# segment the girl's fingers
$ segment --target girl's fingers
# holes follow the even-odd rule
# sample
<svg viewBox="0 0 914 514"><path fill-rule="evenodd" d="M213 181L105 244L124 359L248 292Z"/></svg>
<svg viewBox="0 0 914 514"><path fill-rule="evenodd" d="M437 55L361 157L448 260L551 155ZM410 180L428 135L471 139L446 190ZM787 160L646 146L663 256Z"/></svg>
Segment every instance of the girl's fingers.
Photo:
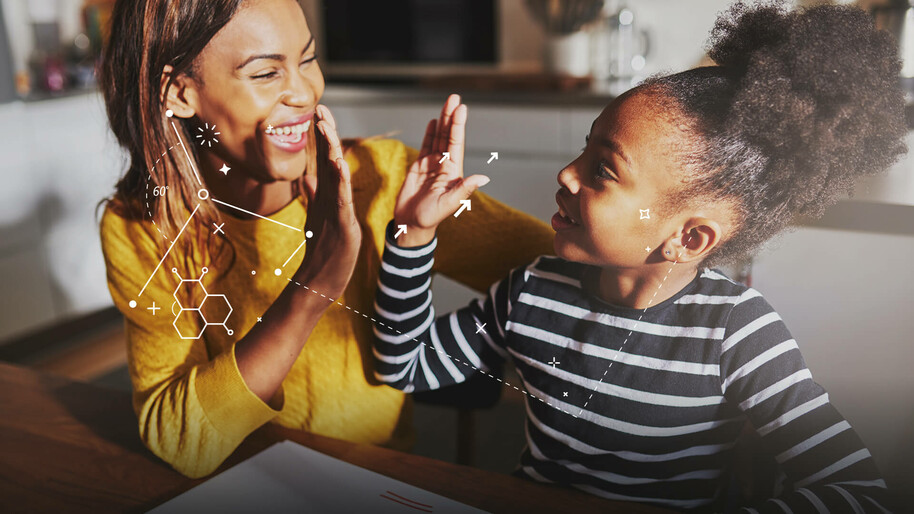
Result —
<svg viewBox="0 0 914 514"><path fill-rule="evenodd" d="M446 151L448 127L450 123L451 116L454 111L460 102L460 97L455 94L451 94L446 101L442 109L441 115L439 118L436 133L434 153L440 153Z"/></svg>
<svg viewBox="0 0 914 514"><path fill-rule="evenodd" d="M452 116L448 138L447 151L449 152L451 161L455 163L458 167L461 175L463 174L462 165L465 146L465 136L467 117L467 106L462 104L457 107Z"/></svg>
<svg viewBox="0 0 914 514"><path fill-rule="evenodd" d="M437 124L437 119L431 119L428 124L423 139L421 148L419 154L419 159L432 153L435 136L435 132Z"/></svg>
<svg viewBox="0 0 914 514"><path fill-rule="evenodd" d="M469 199L473 192L490 182L489 177L477 174L461 180L460 184L445 194L447 197L447 202L457 206L461 200Z"/></svg>

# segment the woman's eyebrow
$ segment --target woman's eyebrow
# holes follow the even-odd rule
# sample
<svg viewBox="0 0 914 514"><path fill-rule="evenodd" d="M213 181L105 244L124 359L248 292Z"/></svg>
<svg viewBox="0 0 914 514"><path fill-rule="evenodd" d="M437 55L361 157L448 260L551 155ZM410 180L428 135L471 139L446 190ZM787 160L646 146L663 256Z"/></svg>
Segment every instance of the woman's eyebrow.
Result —
<svg viewBox="0 0 914 514"><path fill-rule="evenodd" d="M236 67L237 71L252 62L260 59L273 60L281 62L285 61L285 55L281 54L259 54L248 57L246 60ZM313 34L306 44L301 53L302 54L306 53L311 46L313 45L315 40Z"/></svg>

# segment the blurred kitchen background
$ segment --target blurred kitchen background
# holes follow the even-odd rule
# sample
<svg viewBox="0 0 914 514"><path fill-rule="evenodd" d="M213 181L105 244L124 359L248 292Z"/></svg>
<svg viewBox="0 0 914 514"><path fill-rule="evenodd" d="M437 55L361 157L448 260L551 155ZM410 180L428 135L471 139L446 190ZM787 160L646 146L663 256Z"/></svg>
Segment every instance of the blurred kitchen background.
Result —
<svg viewBox="0 0 914 514"><path fill-rule="evenodd" d="M553 215L557 172L577 154L593 119L614 96L653 73L686 69L704 62L703 45L717 13L728 6L728 0L553 1L549 0L302 0L328 82L323 102L333 109L344 137L389 134L417 147L428 119L435 117L448 92L460 92L469 106L467 172L489 174L488 194L547 221ZM0 285L0 359L114 387L129 388L121 320L110 302L97 232L98 203L110 193L126 162L108 131L102 102L93 74L113 2L109 0L0 0ZM771 244L750 263L742 263L728 272L762 291L789 325L817 379L866 442L898 495L914 491L914 372L914 265L914 156L908 156L884 176L861 183L855 196L836 205L821 220L805 222ZM506 390L495 408L475 411L423 404L417 409L418 453L509 472L523 444L523 398ZM861 4L898 37L903 52L914 52L914 12L904 1ZM474 293L439 276L434 287L442 310L463 305ZM914 56L898 79L907 85L914 79ZM495 151L499 159L486 164Z"/></svg>

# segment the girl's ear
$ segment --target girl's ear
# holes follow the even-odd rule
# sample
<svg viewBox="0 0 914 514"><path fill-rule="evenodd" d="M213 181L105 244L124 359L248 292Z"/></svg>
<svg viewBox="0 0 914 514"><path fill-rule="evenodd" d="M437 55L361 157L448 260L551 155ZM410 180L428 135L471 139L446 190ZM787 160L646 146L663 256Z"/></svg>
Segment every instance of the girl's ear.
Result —
<svg viewBox="0 0 914 514"><path fill-rule="evenodd" d="M166 65L163 70L161 81L161 93L162 103L166 110L171 110L175 116L182 118L191 118L197 114L198 108L197 84L194 80L184 74L174 75L172 65Z"/></svg>
<svg viewBox="0 0 914 514"><path fill-rule="evenodd" d="M661 254L666 261L683 263L700 261L707 257L714 248L720 244L723 236L723 231L720 224L712 219L701 217L688 219L678 232L664 242Z"/></svg>

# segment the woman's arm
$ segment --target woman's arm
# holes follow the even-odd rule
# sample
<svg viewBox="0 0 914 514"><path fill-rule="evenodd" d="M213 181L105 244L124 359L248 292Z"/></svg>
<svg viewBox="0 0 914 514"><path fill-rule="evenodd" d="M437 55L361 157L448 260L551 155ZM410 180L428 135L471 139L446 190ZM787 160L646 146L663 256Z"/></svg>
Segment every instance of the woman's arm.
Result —
<svg viewBox="0 0 914 514"><path fill-rule="evenodd" d="M103 218L101 230L109 284L114 302L125 316L129 366L140 435L146 447L182 473L193 478L209 475L253 431L280 413L283 403L282 382L320 316L331 302L294 284L286 288L268 310L263 321L220 354L211 355L204 341L177 338L167 316L152 317L138 308L129 308L128 303L144 285L136 269L148 270L156 266L160 249L154 239L135 233L142 230L108 211ZM348 175L334 131L321 121L317 126L325 129L333 150L322 149L324 165L332 160L337 164L320 166L317 190L309 206L307 228L314 232L306 257L293 279L324 292L339 296L351 274L359 244L360 233L352 212ZM151 304L172 305L174 285L165 273L154 275L142 299Z"/></svg>
<svg viewBox="0 0 914 514"><path fill-rule="evenodd" d="M271 321L255 325L235 346L238 368L250 390L267 403L279 388L301 351L311 332L324 312L343 292L351 277L359 250L361 235L353 205L349 170L343 155L341 144L332 115L327 107L319 106L317 112L319 119L316 128L325 138L318 138L318 181L314 198L309 204L306 228L315 235L308 242L309 248L301 265L290 282L263 316ZM308 290L298 287L294 282L306 285ZM308 291L321 291L325 297Z"/></svg>
<svg viewBox="0 0 914 514"><path fill-rule="evenodd" d="M755 506L756 512L783 512L786 505L791 512L886 512L888 508L886 486L869 452L852 428L830 402L824 389L814 382L795 342L781 319L773 309L756 291L749 289L741 297L731 312L721 350L720 365L724 397L746 414L761 438L763 447L783 468L789 479L788 491L780 497Z"/></svg>

